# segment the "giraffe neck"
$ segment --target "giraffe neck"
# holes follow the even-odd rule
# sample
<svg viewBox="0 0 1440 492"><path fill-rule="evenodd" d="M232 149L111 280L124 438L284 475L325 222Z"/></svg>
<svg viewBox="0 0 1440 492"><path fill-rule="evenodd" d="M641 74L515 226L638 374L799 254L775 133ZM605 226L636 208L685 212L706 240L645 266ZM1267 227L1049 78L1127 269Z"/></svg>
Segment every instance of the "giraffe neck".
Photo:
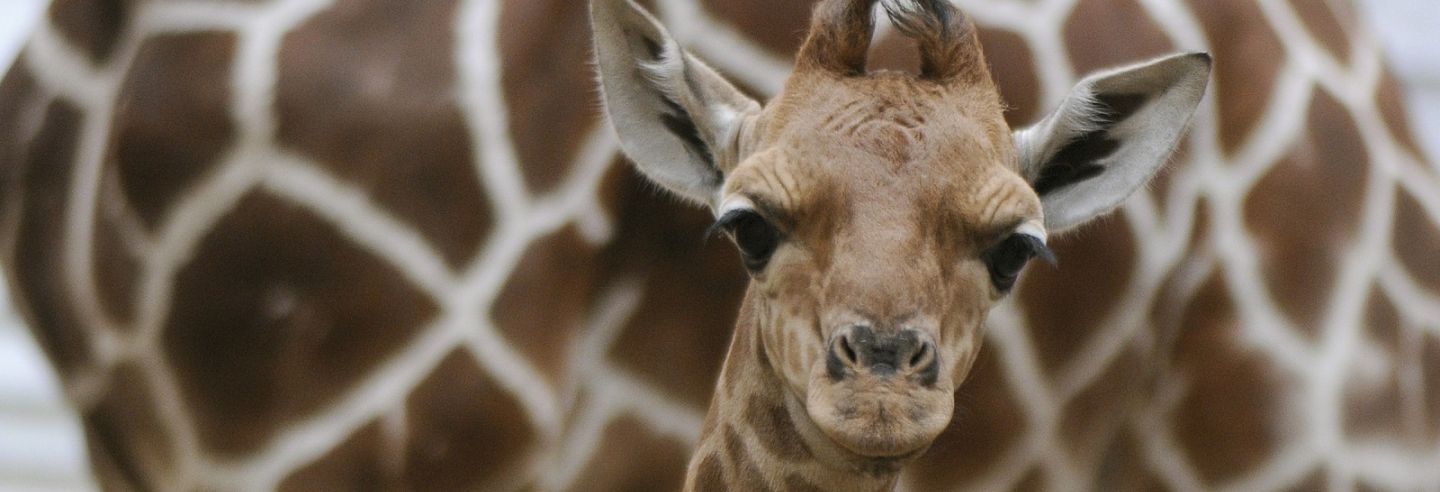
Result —
<svg viewBox="0 0 1440 492"><path fill-rule="evenodd" d="M899 476L901 461L866 459L841 448L827 438L809 417L802 398L794 394L775 373L764 348L752 307L756 301L752 291L745 298L699 442L689 464L685 490L878 490L892 490Z"/></svg>

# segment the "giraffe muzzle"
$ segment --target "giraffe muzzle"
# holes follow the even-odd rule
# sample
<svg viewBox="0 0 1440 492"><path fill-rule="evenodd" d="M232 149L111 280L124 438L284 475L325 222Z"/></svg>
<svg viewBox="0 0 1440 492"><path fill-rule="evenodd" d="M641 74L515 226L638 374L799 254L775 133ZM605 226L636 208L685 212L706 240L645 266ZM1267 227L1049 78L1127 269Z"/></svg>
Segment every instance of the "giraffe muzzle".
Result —
<svg viewBox="0 0 1440 492"><path fill-rule="evenodd" d="M953 411L953 389L947 381L940 382L940 354L931 336L924 331L913 328L875 328L863 323L837 329L827 344L824 368L816 368L807 391L806 410L816 426L836 444L863 460L908 460L924 450L947 426Z"/></svg>

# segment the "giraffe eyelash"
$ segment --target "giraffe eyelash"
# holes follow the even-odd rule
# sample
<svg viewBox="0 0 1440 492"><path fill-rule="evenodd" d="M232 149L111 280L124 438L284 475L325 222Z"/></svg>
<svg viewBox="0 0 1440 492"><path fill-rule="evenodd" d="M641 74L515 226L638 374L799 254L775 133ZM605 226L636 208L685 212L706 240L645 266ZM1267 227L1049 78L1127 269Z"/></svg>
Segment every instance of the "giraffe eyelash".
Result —
<svg viewBox="0 0 1440 492"><path fill-rule="evenodd" d="M753 273L763 270L782 239L781 234L770 221L752 208L737 208L724 213L708 230L707 238L724 231L739 248L746 268Z"/></svg>
<svg viewBox="0 0 1440 492"><path fill-rule="evenodd" d="M1031 259L1039 258L1053 265L1056 264L1056 257L1041 238L1025 232L1017 232L1010 235L985 251L981 256L989 271L992 283L996 289L1003 293L1011 290L1025 266Z"/></svg>

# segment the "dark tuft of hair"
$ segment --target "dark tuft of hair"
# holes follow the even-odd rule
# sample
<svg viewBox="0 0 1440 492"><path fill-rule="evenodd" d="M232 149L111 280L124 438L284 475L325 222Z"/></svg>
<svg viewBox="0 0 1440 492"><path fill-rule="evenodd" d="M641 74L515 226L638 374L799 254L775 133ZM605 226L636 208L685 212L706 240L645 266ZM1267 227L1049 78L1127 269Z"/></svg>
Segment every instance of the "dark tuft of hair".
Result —
<svg viewBox="0 0 1440 492"><path fill-rule="evenodd" d="M921 58L921 76L929 79L948 80L960 77L978 79L987 74L975 29L966 16L946 0L883 0L882 4L888 17L901 33L915 40L919 46Z"/></svg>
<svg viewBox="0 0 1440 492"><path fill-rule="evenodd" d="M982 82L989 78L975 28L965 16L947 0L824 0L816 5L810 31L798 57L802 66L810 66L845 76L857 76L866 74L867 56L873 36L874 22L873 7L877 1L882 4L887 16L902 34L916 41L921 55L921 78L939 81Z"/></svg>

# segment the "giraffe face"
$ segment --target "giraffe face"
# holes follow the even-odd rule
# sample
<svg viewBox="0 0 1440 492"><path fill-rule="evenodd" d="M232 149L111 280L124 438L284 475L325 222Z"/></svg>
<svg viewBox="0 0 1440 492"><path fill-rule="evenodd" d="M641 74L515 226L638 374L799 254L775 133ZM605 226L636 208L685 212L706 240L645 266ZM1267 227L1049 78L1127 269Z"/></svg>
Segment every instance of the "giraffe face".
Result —
<svg viewBox="0 0 1440 492"><path fill-rule="evenodd" d="M817 3L810 32L782 93L762 107L682 48L656 20L631 0L591 0L597 62L607 113L625 151L644 175L676 195L710 207L717 217L716 226L739 246L752 282L740 325L757 334L757 350L732 346L726 369L747 364L763 372L758 392L783 395L793 414L803 406L802 428L817 430L807 440L869 465L894 466L922 453L950 423L954 391L964 380L979 350L985 318L1033 257L1054 258L1044 244L1049 233L1073 227L1114 209L1162 166L1205 90L1211 60L1204 54L1177 55L1084 78L1054 112L1030 128L1012 132L1002 117L1003 109L972 24L944 0L879 0L899 31L917 42L922 64L918 75L866 70L875 0L827 0Z"/></svg>
<svg viewBox="0 0 1440 492"><path fill-rule="evenodd" d="M798 75L755 123L767 129L742 144L759 148L727 174L719 200L717 227L736 242L752 279L751 311L769 364L821 431L838 446L861 457L890 459L918 455L949 424L955 388L965 379L978 350L986 313L1010 290L1020 269L1033 255L1046 254L1041 199L1017 171L1013 144L996 93L990 84L944 86L893 74L851 79Z"/></svg>

